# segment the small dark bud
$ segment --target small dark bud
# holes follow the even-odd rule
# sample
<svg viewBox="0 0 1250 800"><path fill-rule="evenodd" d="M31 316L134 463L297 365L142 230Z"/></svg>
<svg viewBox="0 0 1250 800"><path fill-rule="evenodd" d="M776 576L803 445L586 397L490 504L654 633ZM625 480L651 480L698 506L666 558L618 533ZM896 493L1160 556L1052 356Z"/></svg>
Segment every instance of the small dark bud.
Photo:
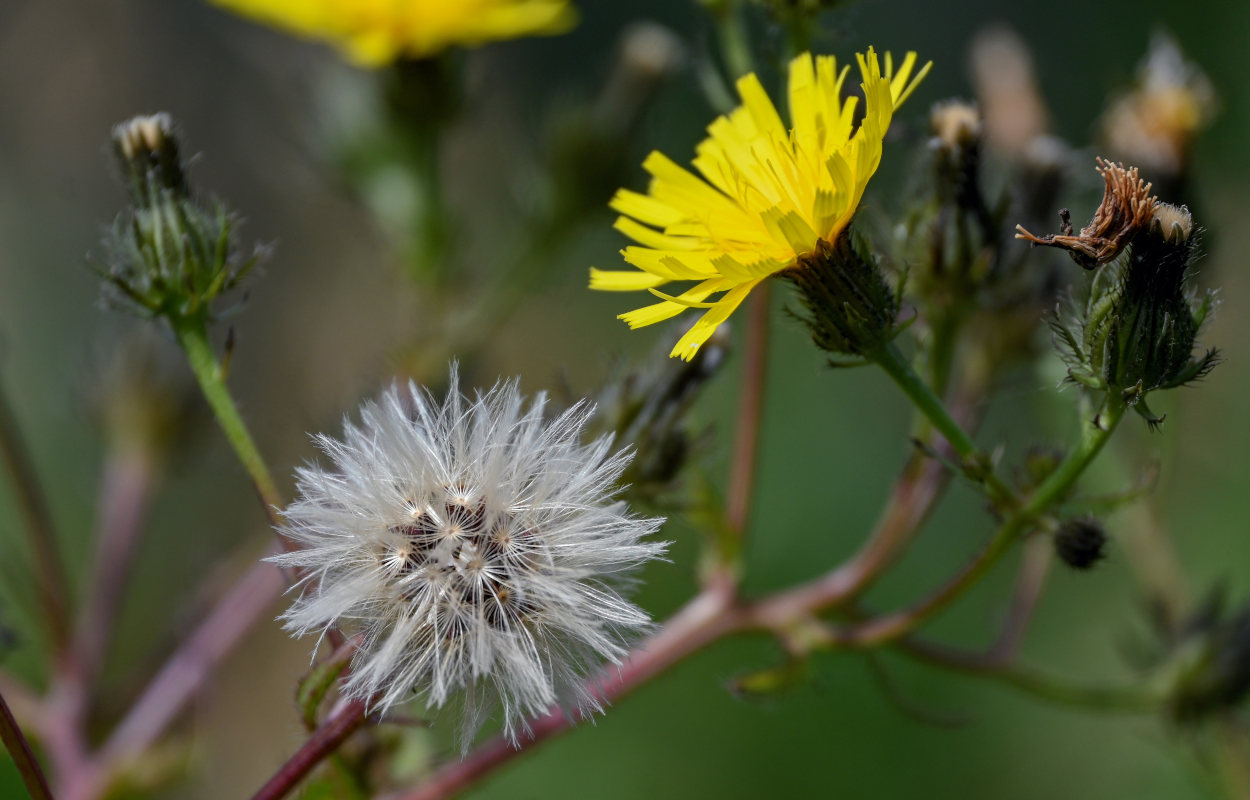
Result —
<svg viewBox="0 0 1250 800"><path fill-rule="evenodd" d="M865 240L849 230L832 243L819 239L814 251L799 258L795 266L778 274L799 288L801 302L807 313L799 317L808 325L814 344L826 352L865 356L876 351L893 338L900 300L888 284Z"/></svg>
<svg viewBox="0 0 1250 800"><path fill-rule="evenodd" d="M1075 569L1086 570L1105 557L1105 549L1107 538L1104 528L1095 518L1081 518L1065 521L1054 535L1055 552L1064 563Z"/></svg>

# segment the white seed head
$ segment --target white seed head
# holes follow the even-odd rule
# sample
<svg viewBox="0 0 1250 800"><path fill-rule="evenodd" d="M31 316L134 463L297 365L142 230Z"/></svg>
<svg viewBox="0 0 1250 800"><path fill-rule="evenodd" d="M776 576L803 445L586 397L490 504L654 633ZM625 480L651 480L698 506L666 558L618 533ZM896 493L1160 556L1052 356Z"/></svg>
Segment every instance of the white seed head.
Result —
<svg viewBox="0 0 1250 800"><path fill-rule="evenodd" d="M361 407L359 423L346 422L342 439L315 437L332 466L309 465L298 471L299 498L285 510L284 532L302 548L271 560L307 571L302 594L282 617L288 629L300 635L336 627L363 634L343 690L351 696L368 698L383 711L416 695L430 708L440 708L454 697L464 699L463 746L493 709L501 707L504 729L514 739L529 718L557 703L597 711L597 701L581 687L586 672L604 661L619 662L626 651L626 639L649 624L648 614L621 597L636 567L662 554L666 544L644 541L664 520L635 517L611 494L631 455L612 452L609 437L584 445L580 438L591 407L582 403L549 422L544 420L545 397L541 394L526 408L514 380L469 399L460 393L454 366L449 393L443 402L414 386L393 388Z"/></svg>

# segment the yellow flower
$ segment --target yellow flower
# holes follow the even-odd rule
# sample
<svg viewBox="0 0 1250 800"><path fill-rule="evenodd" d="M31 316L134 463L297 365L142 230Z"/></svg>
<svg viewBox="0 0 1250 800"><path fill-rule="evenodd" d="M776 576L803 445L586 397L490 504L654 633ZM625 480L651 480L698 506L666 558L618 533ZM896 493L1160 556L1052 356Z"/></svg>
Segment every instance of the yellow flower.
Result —
<svg viewBox="0 0 1250 800"><path fill-rule="evenodd" d="M647 195L623 189L614 196L611 207L622 214L615 227L640 245L624 248L622 255L637 271L591 270L590 288L609 291L649 290L664 301L620 315L633 329L672 318L687 308L707 309L670 353L688 360L761 280L790 267L815 250L820 239L831 243L852 219L868 181L879 165L883 140L895 109L904 102L931 68L929 62L911 79L917 58L910 52L896 71L890 54L886 52L884 73L872 48L858 57L866 110L857 130L853 125L858 97L842 100L841 91L848 69L837 70L834 57L802 54L790 63L788 89L791 129L787 129L756 75L750 73L736 83L743 105L709 125L709 136L697 146L693 163L701 178L655 151L643 163L652 178ZM672 281L700 282L676 297L656 289ZM713 303L706 299L723 292Z"/></svg>
<svg viewBox="0 0 1250 800"><path fill-rule="evenodd" d="M453 45L478 45L489 41L565 32L576 22L576 13L566 0L212 0L219 5L299 35L329 41L345 52L352 61L364 66L381 66L402 57L419 58L432 56Z"/></svg>

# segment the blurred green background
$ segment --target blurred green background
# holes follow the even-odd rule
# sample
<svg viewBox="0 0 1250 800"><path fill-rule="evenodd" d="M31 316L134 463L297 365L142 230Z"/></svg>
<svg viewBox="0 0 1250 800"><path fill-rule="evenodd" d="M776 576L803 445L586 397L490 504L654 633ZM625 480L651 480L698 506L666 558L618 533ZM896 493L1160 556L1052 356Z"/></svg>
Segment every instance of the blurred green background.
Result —
<svg viewBox="0 0 1250 800"><path fill-rule="evenodd" d="M102 445L91 411L100 363L131 339L139 323L99 308L97 281L83 264L123 201L106 144L111 125L139 112L169 111L185 131L195 184L229 201L247 219L244 236L277 245L239 318L231 384L288 496L292 466L314 455L306 432L336 429L340 416L392 378L400 351L421 348L418 292L401 277L396 249L325 157L327 86L342 95L360 80L326 48L294 40L191 0L6 0L0 4L0 372L46 481L71 571L84 576ZM925 708L968 716L957 728L922 724L885 698L858 654L822 657L812 684L763 703L734 699L724 686L737 673L776 662L776 646L762 639L719 643L617 704L610 713L498 771L470 797L1065 797L1201 798L1215 795L1180 736L1155 720L1085 714L1040 704L1011 690L886 659L905 695ZM1250 206L1245 145L1250 129L1250 5L1230 2L1189 4L1116 0L1082 10L1046 2L858 2L839 12L822 44L844 58L868 45L932 57L935 69L899 118L916 132L934 100L969 94L965 55L971 36L991 22L1009 22L1031 46L1056 132L1084 145L1109 93L1128 84L1154 30L1164 27L1209 75L1221 99L1221 113L1197 147L1193 198L1211 234L1203 281L1221 287L1225 306L1204 341L1223 347L1228 360L1200 387L1173 392L1157 410L1170 412L1161 435L1131 423L1118 439L1134 459L1164 459L1156 501L1196 588L1226 579L1236 599L1250 594L1250 497L1243 454L1250 451L1249 374L1244 353L1250 285L1237 250ZM797 324L776 313L758 495L750 532L748 588L755 591L808 578L851 553L869 528L906 451L907 405L876 371L827 371ZM534 165L535 142L552 111L595 98L621 31L638 18L666 23L696 47L712 35L699 10L684 2L579 0L583 22L568 36L487 46L465 59L469 98L443 153L450 202L484 260L509 245L518 222L508 211ZM185 587L227 579L269 536L244 476L204 414L170 464L129 592L106 679L120 709L200 608ZM569 383L587 391L606 375L611 356L648 351L660 331L629 333L614 317L635 299L585 291L587 265L615 266L620 245L607 206L551 259L547 290L526 299L476 369L480 379L520 373L528 391ZM158 797L219 798L249 794L304 738L290 697L312 642L292 642L272 623L253 632L190 715L187 778ZM1094 574L1054 573L1024 649L1028 660L1089 679L1125 676L1121 650L1144 626L1127 561L1116 546ZM957 486L903 563L869 597L877 607L898 604L923 593L974 551L991 527L971 493ZM998 397L981 439L1019 448L1065 437L1074 393L1056 394L1048 379L1030 376L1010 382ZM655 147L683 163L713 116L689 71L663 85L632 142L631 165ZM1004 612L1012 569L1008 565L934 624L935 634L973 647L989 640ZM694 590L695 534L678 521L667 528L675 560L650 568L640 602L662 618ZM736 387L735 364L712 385L696 412L718 432L712 473L723 476ZM5 665L33 679L40 670L29 621L10 590L0 618L17 633ZM897 210L910 154L893 142L867 202L886 211ZM0 560L20 564L18 522L7 486L0 488ZM0 796L21 796L8 763L0 765ZM1072 192L1074 218L1084 219L1097 194ZM1112 518L1115 536L1134 533Z"/></svg>

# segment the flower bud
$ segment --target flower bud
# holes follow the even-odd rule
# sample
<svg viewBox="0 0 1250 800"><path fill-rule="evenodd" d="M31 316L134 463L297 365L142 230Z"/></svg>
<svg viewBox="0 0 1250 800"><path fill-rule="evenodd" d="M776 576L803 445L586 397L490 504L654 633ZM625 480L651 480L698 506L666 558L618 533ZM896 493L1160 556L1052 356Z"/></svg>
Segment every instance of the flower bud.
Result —
<svg viewBox="0 0 1250 800"><path fill-rule="evenodd" d="M139 207L148 207L159 201L162 189L183 197L189 194L170 115L163 113L135 117L114 127L113 132L114 148L126 176L133 203Z"/></svg>
<svg viewBox="0 0 1250 800"><path fill-rule="evenodd" d="M179 146L168 114L137 117L113 128L114 146L126 175L132 207L119 217L106 241L107 263L94 269L106 282L106 300L146 317L163 317L173 320L198 316L206 319L212 316L211 303L220 295L237 286L260 258L260 250L244 257L236 251L233 234L236 218L219 203L204 204L192 197L179 156Z"/></svg>
<svg viewBox="0 0 1250 800"><path fill-rule="evenodd" d="M893 338L900 304L897 294L887 283L865 239L848 230L831 243L821 239L811 253L799 256L795 266L778 273L790 281L800 290L800 301L808 313L803 318L817 347L828 352L864 356L870 355Z"/></svg>
<svg viewBox="0 0 1250 800"><path fill-rule="evenodd" d="M1218 362L1217 352L1211 349L1199 358L1192 358L1198 332L1214 304L1212 293L1199 297L1186 286L1197 251L1197 229L1188 208L1162 203L1149 194L1150 185L1137 178L1137 170L1103 162L1101 170L1107 182L1107 193L1093 223L1078 235L1035 237L1022 229L1018 238L1068 249L1079 263L1102 266L1122 252L1128 253L1113 266L1093 274L1089 298L1066 317L1062 312L1051 321L1057 341L1069 365L1069 377L1096 390L1113 389L1154 427L1163 421L1151 413L1143 401L1149 391L1176 387L1204 377Z"/></svg>
<svg viewBox="0 0 1250 800"><path fill-rule="evenodd" d="M1054 546L1056 554L1068 566L1078 570L1086 570L1105 557L1106 533L1100 522L1091 517L1066 520L1054 535Z"/></svg>
<svg viewBox="0 0 1250 800"><path fill-rule="evenodd" d="M1205 301L1195 307L1185 287L1188 269L1195 256L1196 242L1192 217L1186 208L1159 203L1148 227L1134 236L1111 317L1106 354L1105 377L1109 385L1137 395L1156 389L1181 385L1206 373L1215 364L1214 350L1196 362L1191 359L1197 333L1207 310Z"/></svg>
<svg viewBox="0 0 1250 800"><path fill-rule="evenodd" d="M596 410L589 423L589 435L612 434L616 447L632 449L634 457L622 476L623 495L627 500L670 507L681 500L676 496L687 468L707 443L707 434L694 430L688 414L710 380L715 377L726 360L730 338L727 326L722 326L689 361L666 358L676 338L661 340L662 350L653 354L636 369L623 371L603 387L596 397Z"/></svg>

